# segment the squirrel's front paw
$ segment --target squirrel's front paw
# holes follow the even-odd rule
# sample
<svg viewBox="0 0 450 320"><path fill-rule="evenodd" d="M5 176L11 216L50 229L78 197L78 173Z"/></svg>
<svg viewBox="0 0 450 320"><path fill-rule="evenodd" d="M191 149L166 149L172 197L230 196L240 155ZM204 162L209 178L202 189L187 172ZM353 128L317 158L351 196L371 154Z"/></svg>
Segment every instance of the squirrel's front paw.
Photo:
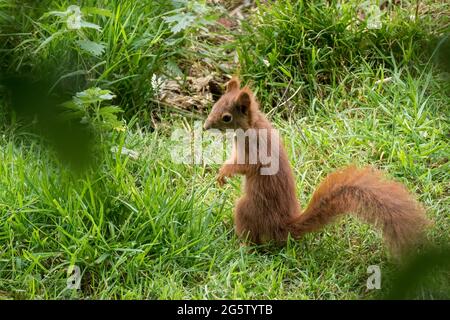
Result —
<svg viewBox="0 0 450 320"><path fill-rule="evenodd" d="M226 179L224 175L219 174L216 179L217 182L220 187L221 187L226 183Z"/></svg>

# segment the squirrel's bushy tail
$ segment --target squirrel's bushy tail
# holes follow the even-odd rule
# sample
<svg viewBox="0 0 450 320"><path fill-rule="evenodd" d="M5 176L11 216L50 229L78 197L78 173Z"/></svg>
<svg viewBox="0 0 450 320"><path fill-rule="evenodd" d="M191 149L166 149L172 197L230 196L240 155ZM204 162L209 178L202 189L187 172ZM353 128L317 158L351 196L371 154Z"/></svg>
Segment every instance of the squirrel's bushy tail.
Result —
<svg viewBox="0 0 450 320"><path fill-rule="evenodd" d="M429 221L426 217L424 210L420 205L410 194L402 184L392 181L386 180L380 172L369 168L359 169L352 166L328 175L315 192L308 206L303 213L294 219L290 224L290 231L293 236L298 237L308 232L315 231L328 224L339 215L346 213L353 213L364 221L380 228L386 241L393 251L397 253L419 238Z"/></svg>

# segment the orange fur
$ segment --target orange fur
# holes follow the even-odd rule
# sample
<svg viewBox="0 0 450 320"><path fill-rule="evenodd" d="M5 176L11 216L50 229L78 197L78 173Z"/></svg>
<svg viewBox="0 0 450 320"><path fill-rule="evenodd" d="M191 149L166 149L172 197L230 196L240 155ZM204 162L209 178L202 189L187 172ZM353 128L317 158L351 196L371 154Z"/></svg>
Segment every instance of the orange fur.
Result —
<svg viewBox="0 0 450 320"><path fill-rule="evenodd" d="M232 158L226 161L221 168L217 179L220 185L226 183L226 178L239 174L245 176L245 193L238 201L235 208L235 221L237 234L255 243L262 243L268 241L285 242L289 234L297 239L306 233L318 230L330 223L337 217L346 213L353 213L364 221L380 228L386 241L394 252L398 252L410 246L420 235L428 222L424 210L400 183L386 180L379 171L368 168L359 169L352 166L328 175L315 192L306 209L302 212L296 198L295 181L286 153L280 139L278 155L279 169L275 175L260 175L261 163L251 164L247 162L243 164L236 164L237 150L233 151ZM213 128L222 129L273 129L271 124L260 110L251 90L246 87L239 91L239 81L234 77L228 84L228 90L214 106L205 123L205 129ZM224 113L233 119L229 122L224 122ZM269 134L267 144L271 143ZM244 149L248 154L248 145Z"/></svg>

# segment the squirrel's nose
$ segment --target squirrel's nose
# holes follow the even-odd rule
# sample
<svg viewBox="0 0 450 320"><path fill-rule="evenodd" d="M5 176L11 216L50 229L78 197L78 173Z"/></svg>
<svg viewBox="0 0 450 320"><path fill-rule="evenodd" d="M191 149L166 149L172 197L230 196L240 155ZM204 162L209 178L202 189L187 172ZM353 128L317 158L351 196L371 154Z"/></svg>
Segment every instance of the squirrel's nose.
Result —
<svg viewBox="0 0 450 320"><path fill-rule="evenodd" d="M203 129L205 130L209 130L211 127L211 125L207 120L204 124Z"/></svg>

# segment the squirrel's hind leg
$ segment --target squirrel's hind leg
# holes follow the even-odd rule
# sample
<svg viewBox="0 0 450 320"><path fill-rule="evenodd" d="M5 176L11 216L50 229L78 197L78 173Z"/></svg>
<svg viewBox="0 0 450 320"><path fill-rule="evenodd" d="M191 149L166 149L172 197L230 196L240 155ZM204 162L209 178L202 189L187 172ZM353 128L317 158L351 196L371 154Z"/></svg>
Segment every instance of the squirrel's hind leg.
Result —
<svg viewBox="0 0 450 320"><path fill-rule="evenodd" d="M254 209L248 198L245 195L239 199L236 205L234 213L235 226L235 230L239 238L248 243L260 244L260 238L258 228L258 224L255 220L256 216Z"/></svg>

